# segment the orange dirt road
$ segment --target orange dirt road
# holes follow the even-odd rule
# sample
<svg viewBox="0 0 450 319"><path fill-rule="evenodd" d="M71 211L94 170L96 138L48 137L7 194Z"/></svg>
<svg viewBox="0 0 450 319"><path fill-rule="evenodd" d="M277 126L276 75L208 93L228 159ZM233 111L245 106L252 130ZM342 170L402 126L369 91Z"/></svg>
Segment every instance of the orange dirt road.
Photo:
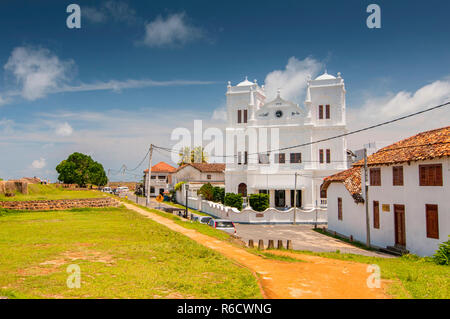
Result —
<svg viewBox="0 0 450 319"><path fill-rule="evenodd" d="M133 205L125 203L127 208L148 217L172 230L179 232L207 247L215 250L249 269L258 275L263 292L265 298L282 299L288 299L292 298L303 299L319 298L324 299L340 299L344 298L369 299L390 298L384 292L383 281L380 288L368 288L366 283L370 273L367 272L367 264L344 261L313 256L296 254L282 251L269 251L274 254L284 255L299 259L305 262L288 262L262 258L249 252L244 249L236 247L228 243L200 233L195 230L184 228L171 220L149 212Z"/></svg>

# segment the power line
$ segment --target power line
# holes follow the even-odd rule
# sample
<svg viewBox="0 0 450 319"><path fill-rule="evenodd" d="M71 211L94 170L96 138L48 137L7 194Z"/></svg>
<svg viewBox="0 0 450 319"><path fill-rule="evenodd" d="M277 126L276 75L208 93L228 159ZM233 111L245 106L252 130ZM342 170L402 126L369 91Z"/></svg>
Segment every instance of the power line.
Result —
<svg viewBox="0 0 450 319"><path fill-rule="evenodd" d="M134 171L138 169L144 162L149 154L150 150L151 149L149 149L144 157L138 165L133 169L129 169L124 165L125 166L125 170L130 171Z"/></svg>
<svg viewBox="0 0 450 319"><path fill-rule="evenodd" d="M334 136L327 138L321 139L316 141L304 143L296 145L285 147L264 152L260 152L247 154L247 156L252 155L256 155L275 152L285 150L317 144L323 142L343 137L351 135L386 125L415 116L449 105L450 101L436 106L431 107L427 109L416 112L403 116L387 121L370 126L356 130ZM156 148L163 149L167 151L175 151L170 149L157 146L153 146ZM236 155L229 156L225 155L221 156L214 156L217 157L236 157ZM416 145L412 147L417 147Z"/></svg>

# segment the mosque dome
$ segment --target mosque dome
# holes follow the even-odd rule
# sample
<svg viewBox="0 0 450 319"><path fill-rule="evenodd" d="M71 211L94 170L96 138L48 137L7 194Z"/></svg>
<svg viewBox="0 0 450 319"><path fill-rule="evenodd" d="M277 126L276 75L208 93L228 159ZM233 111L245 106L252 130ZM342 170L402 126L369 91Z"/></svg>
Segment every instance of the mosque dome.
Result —
<svg viewBox="0 0 450 319"><path fill-rule="evenodd" d="M237 86L241 87L244 86L251 86L255 84L249 81L248 80L247 76L246 76L244 81L240 82Z"/></svg>
<svg viewBox="0 0 450 319"><path fill-rule="evenodd" d="M332 75L328 74L326 70L325 73L317 77L315 80L332 80L337 78Z"/></svg>

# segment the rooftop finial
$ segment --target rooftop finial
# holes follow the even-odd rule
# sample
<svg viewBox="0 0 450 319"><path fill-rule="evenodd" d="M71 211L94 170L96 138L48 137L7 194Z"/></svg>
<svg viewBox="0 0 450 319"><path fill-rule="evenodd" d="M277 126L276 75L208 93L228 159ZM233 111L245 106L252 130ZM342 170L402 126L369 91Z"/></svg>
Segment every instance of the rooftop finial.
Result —
<svg viewBox="0 0 450 319"><path fill-rule="evenodd" d="M277 90L277 95L279 98L281 91L281 90L279 87Z"/></svg>

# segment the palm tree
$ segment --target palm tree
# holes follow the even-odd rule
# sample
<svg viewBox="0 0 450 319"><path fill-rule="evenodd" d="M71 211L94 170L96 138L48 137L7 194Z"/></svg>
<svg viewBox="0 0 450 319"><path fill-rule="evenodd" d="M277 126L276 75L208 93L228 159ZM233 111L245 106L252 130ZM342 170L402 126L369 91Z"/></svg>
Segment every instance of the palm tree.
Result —
<svg viewBox="0 0 450 319"><path fill-rule="evenodd" d="M187 146L182 148L179 153L180 159L178 163L179 166L189 163L207 163L208 157L207 159L207 155L204 150L203 147L199 146L195 147L191 151L191 148Z"/></svg>

